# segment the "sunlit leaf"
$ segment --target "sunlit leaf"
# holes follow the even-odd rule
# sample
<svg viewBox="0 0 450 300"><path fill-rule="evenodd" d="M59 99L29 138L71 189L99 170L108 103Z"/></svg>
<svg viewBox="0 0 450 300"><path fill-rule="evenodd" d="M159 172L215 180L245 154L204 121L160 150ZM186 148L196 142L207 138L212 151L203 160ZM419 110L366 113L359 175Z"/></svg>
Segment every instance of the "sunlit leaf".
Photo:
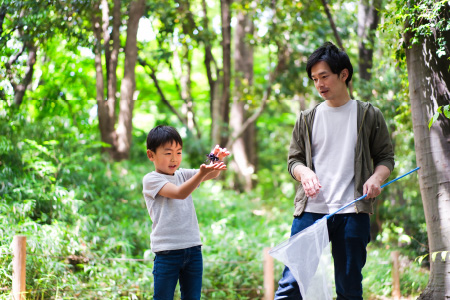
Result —
<svg viewBox="0 0 450 300"><path fill-rule="evenodd" d="M449 118L450 120L450 105L445 105L444 108L444 113L445 117Z"/></svg>
<svg viewBox="0 0 450 300"><path fill-rule="evenodd" d="M438 252L434 252L431 254L431 258L433 262L434 262L438 253L440 253L440 251L436 251Z"/></svg>
<svg viewBox="0 0 450 300"><path fill-rule="evenodd" d="M433 116L429 122L428 127L430 129L434 122L438 119L439 115L439 112L436 112Z"/></svg>

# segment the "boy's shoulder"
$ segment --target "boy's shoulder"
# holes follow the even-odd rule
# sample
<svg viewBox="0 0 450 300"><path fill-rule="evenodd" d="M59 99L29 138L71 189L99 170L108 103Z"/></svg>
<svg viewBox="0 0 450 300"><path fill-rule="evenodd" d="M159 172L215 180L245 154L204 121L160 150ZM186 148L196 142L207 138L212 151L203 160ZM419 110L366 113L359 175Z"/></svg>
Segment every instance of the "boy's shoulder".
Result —
<svg viewBox="0 0 450 300"><path fill-rule="evenodd" d="M158 172L154 171L150 172L145 175L144 175L143 179L144 181L152 178L156 178L160 177L160 174Z"/></svg>
<svg viewBox="0 0 450 300"><path fill-rule="evenodd" d="M168 180L170 181L171 179L182 178L184 182L185 181L187 176L189 178L196 174L199 170L200 169L187 169L181 168L177 170L176 170L174 174L175 175L168 175L160 173L159 173L155 171L150 172L145 175L144 176L143 181L149 181L164 180Z"/></svg>
<svg viewBox="0 0 450 300"><path fill-rule="evenodd" d="M175 176L163 174L155 171L152 171L143 176L143 180L144 184L146 182L165 181L170 181L170 178L174 178Z"/></svg>

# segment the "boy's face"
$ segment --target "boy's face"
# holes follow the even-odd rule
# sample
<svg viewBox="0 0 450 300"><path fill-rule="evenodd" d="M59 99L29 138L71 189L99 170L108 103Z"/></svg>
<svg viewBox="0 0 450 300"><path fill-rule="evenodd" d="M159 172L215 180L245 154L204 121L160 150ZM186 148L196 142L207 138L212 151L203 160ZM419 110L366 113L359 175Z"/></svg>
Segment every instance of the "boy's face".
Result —
<svg viewBox="0 0 450 300"><path fill-rule="evenodd" d="M150 150L147 150L147 155L150 160L154 163L156 172L168 175L173 175L180 165L182 160L182 146L177 143L173 142L169 142L160 146L156 149L156 153Z"/></svg>

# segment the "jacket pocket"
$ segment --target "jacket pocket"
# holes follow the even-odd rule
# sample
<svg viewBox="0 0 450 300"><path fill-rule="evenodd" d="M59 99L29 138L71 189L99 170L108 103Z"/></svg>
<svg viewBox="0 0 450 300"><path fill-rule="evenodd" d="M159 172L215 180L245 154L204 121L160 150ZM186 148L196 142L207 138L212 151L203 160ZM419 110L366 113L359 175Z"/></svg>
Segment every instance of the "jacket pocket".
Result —
<svg viewBox="0 0 450 300"><path fill-rule="evenodd" d="M300 182L300 186L297 189L296 194L294 200L294 204L296 204L298 202L305 202L306 200L306 195L304 190Z"/></svg>

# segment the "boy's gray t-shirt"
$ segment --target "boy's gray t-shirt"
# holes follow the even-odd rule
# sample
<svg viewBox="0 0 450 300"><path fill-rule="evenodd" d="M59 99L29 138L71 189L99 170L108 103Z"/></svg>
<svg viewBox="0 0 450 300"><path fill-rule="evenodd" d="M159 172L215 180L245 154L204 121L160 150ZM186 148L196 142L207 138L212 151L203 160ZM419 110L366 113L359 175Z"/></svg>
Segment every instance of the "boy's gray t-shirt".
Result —
<svg viewBox="0 0 450 300"><path fill-rule="evenodd" d="M149 214L152 221L152 231L150 235L151 243L151 248L153 252L182 249L191 247L201 245L199 226L191 194L185 199L172 199L164 197L158 194L162 187L169 182L179 186L200 171L197 169L180 169L175 171L175 175L165 175L154 171L144 176L143 181L143 192Z"/></svg>

